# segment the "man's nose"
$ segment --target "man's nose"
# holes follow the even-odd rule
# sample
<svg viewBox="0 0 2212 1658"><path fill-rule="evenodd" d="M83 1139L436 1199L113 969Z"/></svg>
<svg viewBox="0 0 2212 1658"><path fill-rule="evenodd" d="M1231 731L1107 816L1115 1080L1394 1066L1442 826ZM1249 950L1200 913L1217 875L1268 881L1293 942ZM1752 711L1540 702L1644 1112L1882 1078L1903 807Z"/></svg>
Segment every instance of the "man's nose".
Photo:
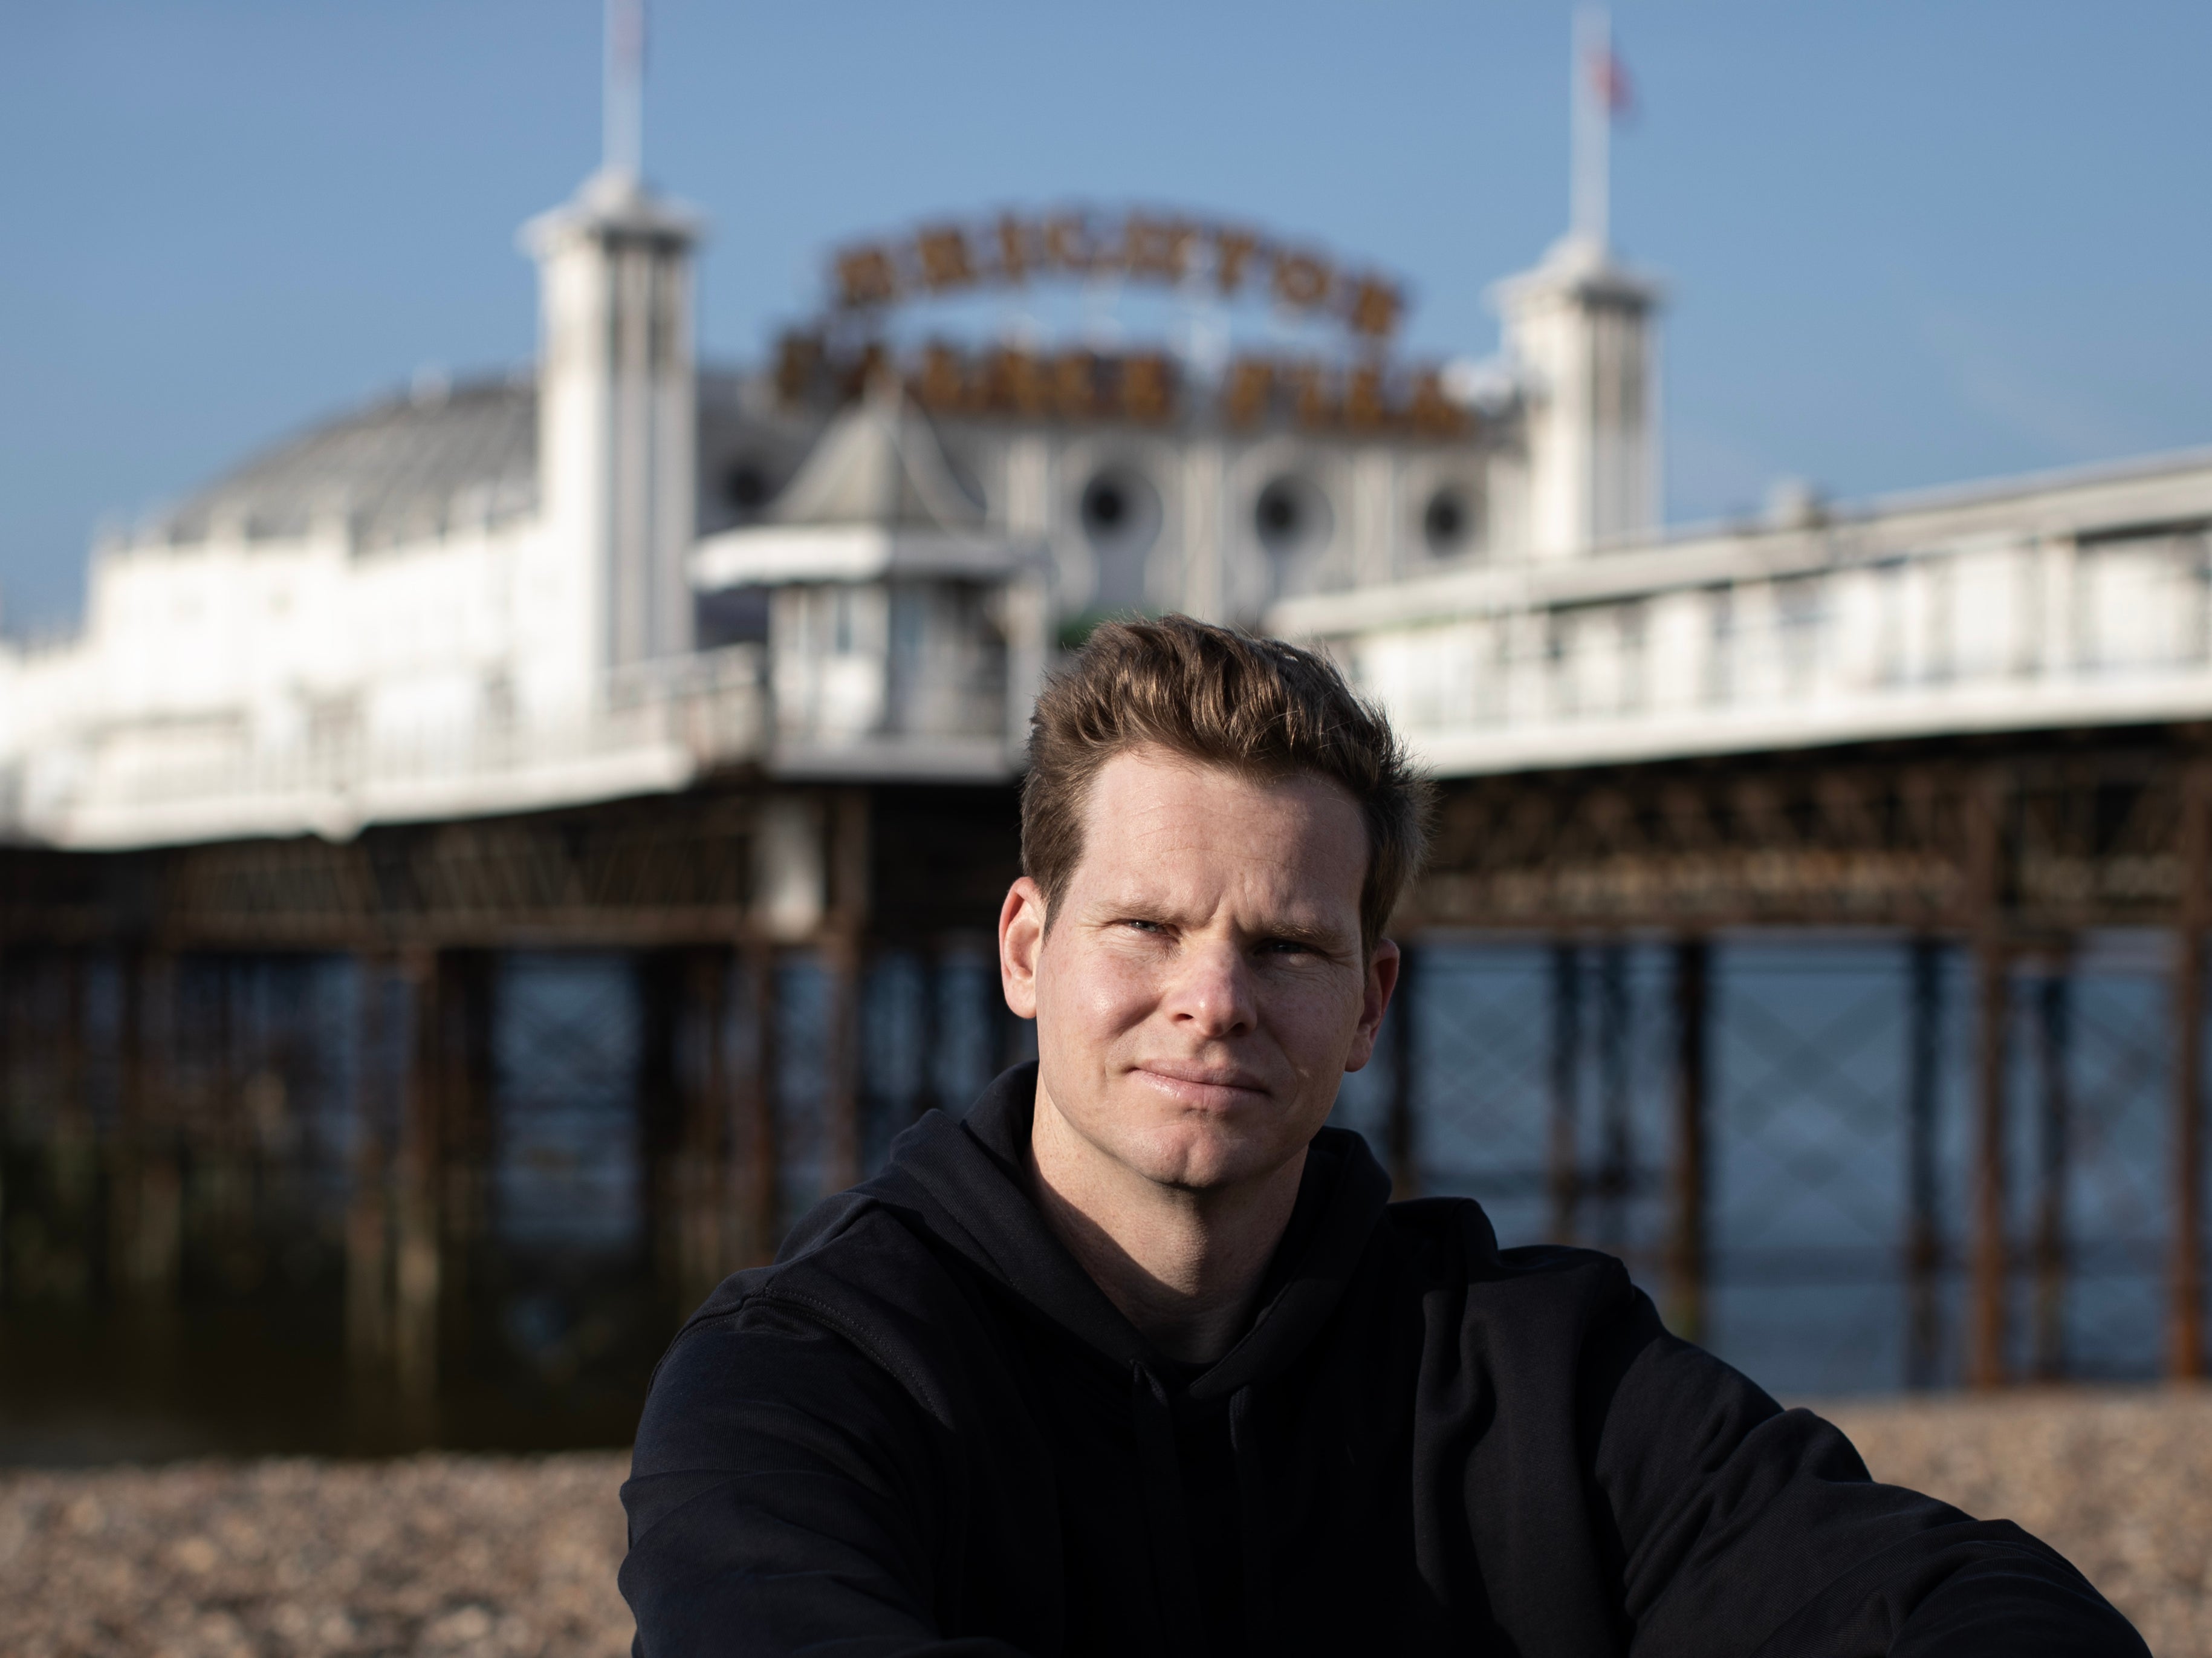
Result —
<svg viewBox="0 0 2212 1658"><path fill-rule="evenodd" d="M1203 939L1187 945L1166 1001L1166 1010L1177 1023L1207 1039L1227 1038L1251 1029L1258 1022L1252 975L1242 951L1231 941Z"/></svg>

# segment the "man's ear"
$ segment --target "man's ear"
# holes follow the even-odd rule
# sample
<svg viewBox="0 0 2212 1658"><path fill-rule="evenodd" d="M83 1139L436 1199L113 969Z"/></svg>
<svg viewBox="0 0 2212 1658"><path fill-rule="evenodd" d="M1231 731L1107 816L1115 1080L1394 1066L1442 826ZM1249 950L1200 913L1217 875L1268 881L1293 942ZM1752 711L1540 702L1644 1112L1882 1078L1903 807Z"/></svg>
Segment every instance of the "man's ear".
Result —
<svg viewBox="0 0 2212 1658"><path fill-rule="evenodd" d="M1017 1017L1026 1020L1036 1017L1036 972L1046 925L1047 901L1039 886L1026 875L1013 881L1004 901L997 928L1002 992L1008 1007Z"/></svg>
<svg viewBox="0 0 2212 1658"><path fill-rule="evenodd" d="M1363 1069L1372 1057L1382 1021L1398 984L1402 959L1399 946L1386 938L1376 943L1365 972L1360 1017L1344 1065L1346 1073Z"/></svg>

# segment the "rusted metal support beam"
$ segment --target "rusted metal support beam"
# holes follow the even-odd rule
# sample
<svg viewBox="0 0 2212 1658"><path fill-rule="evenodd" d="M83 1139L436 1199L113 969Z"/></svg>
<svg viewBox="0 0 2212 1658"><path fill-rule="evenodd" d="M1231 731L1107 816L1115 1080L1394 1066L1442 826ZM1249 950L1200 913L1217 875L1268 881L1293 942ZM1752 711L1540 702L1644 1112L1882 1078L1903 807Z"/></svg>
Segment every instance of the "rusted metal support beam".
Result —
<svg viewBox="0 0 2212 1658"><path fill-rule="evenodd" d="M1710 947L1704 939L1680 940L1674 948L1675 1048L1673 1164L1670 1181L1672 1203L1666 1248L1668 1326L1691 1342L1705 1340L1709 1325Z"/></svg>
<svg viewBox="0 0 2212 1658"><path fill-rule="evenodd" d="M175 1114L176 962L167 953L133 948L124 959L122 986L121 1163L111 1247L116 1277L125 1295L149 1308L173 1304L182 1284L183 1192Z"/></svg>
<svg viewBox="0 0 2212 1658"><path fill-rule="evenodd" d="M824 940L820 953L826 979L827 1051L824 1066L824 1150L823 1189L825 1193L846 1190L861 1179L861 1108L863 1088L860 1008L864 960L861 941L850 932L839 930Z"/></svg>
<svg viewBox="0 0 2212 1658"><path fill-rule="evenodd" d="M2033 1264L2035 1287L2033 1368L2038 1381L2057 1381L2066 1371L2065 1314L2068 1266L2067 1193L2071 1136L2070 1063L2070 981L2063 959L2052 961L2037 987L2035 1038L2039 1087L2037 1123L2038 1185Z"/></svg>
<svg viewBox="0 0 2212 1658"><path fill-rule="evenodd" d="M1578 948L1570 942L1552 946L1549 983L1549 1108L1547 1169L1551 1240L1567 1244L1575 1240L1581 1185L1578 1122L1581 1045L1581 975Z"/></svg>
<svg viewBox="0 0 2212 1658"><path fill-rule="evenodd" d="M781 1002L777 951L764 941L754 940L743 948L744 987L750 1043L750 1064L736 1069L730 1094L730 1186L735 1266L762 1265L771 1259L781 1240L782 1223L781 1147L779 1130Z"/></svg>
<svg viewBox="0 0 2212 1658"><path fill-rule="evenodd" d="M87 949L78 946L62 952L57 965L61 978L61 1003L55 1037L58 1049L55 1125L58 1132L49 1159L56 1253L67 1265L55 1285L71 1301L88 1301L94 1290L94 1271L100 1248L97 1222L99 1157L90 1096L90 1074L87 1043L88 960Z"/></svg>
<svg viewBox="0 0 2212 1658"><path fill-rule="evenodd" d="M1905 1381L1911 1387L1933 1387L1941 1378L1942 1229L1938 1132L1942 1079L1944 947L1935 938L1920 937L1908 946L1905 1077L1905 1169L1907 1208L1905 1249L1908 1304Z"/></svg>
<svg viewBox="0 0 2212 1658"><path fill-rule="evenodd" d="M2008 1377L2010 1270L2008 1152L2011 950L2004 931L2005 823L2012 802L2010 778L1993 770L1972 780L1963 796L1962 893L1968 933L1973 941L1977 1003L1972 1195L1966 1381L1982 1389L2002 1386Z"/></svg>
<svg viewBox="0 0 2212 1658"><path fill-rule="evenodd" d="M860 1036L860 1001L866 954L866 934L871 911L871 802L866 789L840 789L830 802L829 912L817 945L827 978L823 1188L826 1192L845 1190L861 1178L861 1116L865 1083Z"/></svg>
<svg viewBox="0 0 2212 1658"><path fill-rule="evenodd" d="M908 1116L916 1122L931 1110L944 1108L940 1073L944 1030L943 1006L944 953L936 939L921 942L915 955L917 979L915 1088Z"/></svg>
<svg viewBox="0 0 2212 1658"><path fill-rule="evenodd" d="M2010 1257L2008 1217L2009 1179L2008 1149L2009 1075L2010 952L2000 940L1985 937L1976 945L1977 1046L1975 1087L1974 1167L1967 1381L1977 1388L1999 1387L2008 1380Z"/></svg>
<svg viewBox="0 0 2212 1658"><path fill-rule="evenodd" d="M180 1021L179 1046L190 1042L189 1063L180 1066L191 1079L190 1092L179 1115L187 1172L185 1250L193 1283L204 1286L212 1282L234 1293L249 1287L256 1274L249 1140L238 1059L240 1010L245 964L238 955L228 952L191 956L182 963L189 1021Z"/></svg>
<svg viewBox="0 0 2212 1658"><path fill-rule="evenodd" d="M2199 759L2184 771L2178 840L2182 881L2174 995L2175 1039L2172 1082L2172 1228L2170 1245L2167 1373L2177 1380L2194 1380L2205 1375L2205 1186L2204 1024L2205 932L2212 909L2212 771Z"/></svg>
<svg viewBox="0 0 2212 1658"><path fill-rule="evenodd" d="M1632 1029L1627 947L1613 941L1600 948L1597 959L1595 1026L1599 1076L1600 1151L1595 1196L1599 1199L1600 1229L1596 1239L1601 1247L1618 1252L1628 1242L1628 1210L1634 1179L1632 1110Z"/></svg>
<svg viewBox="0 0 2212 1658"><path fill-rule="evenodd" d="M640 1061L641 1143L646 1174L646 1216L655 1272L678 1312L689 1313L731 1269L725 1213L727 1204L729 1081L725 1023L728 977L726 952L690 949L647 954L638 963L638 983L644 1014Z"/></svg>
<svg viewBox="0 0 2212 1658"><path fill-rule="evenodd" d="M729 959L726 952L695 949L686 953L684 966L684 1041L678 1081L684 1105L678 1192L680 1216L679 1265L684 1312L704 1297L732 1266L725 1203L729 1077L726 1036Z"/></svg>
<svg viewBox="0 0 2212 1658"><path fill-rule="evenodd" d="M353 1094L353 1156L346 1232L345 1326L348 1362L359 1373L378 1372L392 1359L392 1248L390 1192L395 1070L391 1046L393 1022L390 1002L395 964L386 954L365 952L356 958L357 1053Z"/></svg>
<svg viewBox="0 0 2212 1658"><path fill-rule="evenodd" d="M12 1151L5 1106L14 1096L15 1085L13 1069L21 1045L13 1005L11 960L4 943L0 943L0 1306L4 1306L15 1281L16 1263L13 1260L7 1221L15 1200L9 1186L9 1152ZM117 1253L111 1247L111 1259Z"/></svg>
<svg viewBox="0 0 2212 1658"><path fill-rule="evenodd" d="M1414 945L1401 942L1398 979L1385 1019L1384 1033L1389 1043L1391 1057L1390 1090L1385 1132L1394 1200L1406 1200L1419 1196L1418 1119L1416 1111L1418 1070L1417 993L1419 981L1420 951Z"/></svg>
<svg viewBox="0 0 2212 1658"><path fill-rule="evenodd" d="M631 964L641 1018L635 1079L637 1149L643 1226L650 1273L674 1304L683 1301L690 1287L684 1266L683 1161L684 1117L678 1051L682 1028L680 959L673 951L659 950L635 956Z"/></svg>
<svg viewBox="0 0 2212 1658"><path fill-rule="evenodd" d="M441 952L436 960L435 989L439 1137L435 1144L440 1265L438 1349L447 1368L464 1365L482 1334L470 1313L480 1283L489 1277L488 1247L492 1229L492 1163L495 1142L493 1102L497 959L488 950L468 948Z"/></svg>
<svg viewBox="0 0 2212 1658"><path fill-rule="evenodd" d="M434 1398L439 1365L438 1340L442 1260L440 1245L441 1150L444 1137L438 1059L437 963L433 952L410 948L400 954L398 963L404 1009L404 1064L397 1148L396 1249L394 1282L393 1356L399 1394L418 1418Z"/></svg>

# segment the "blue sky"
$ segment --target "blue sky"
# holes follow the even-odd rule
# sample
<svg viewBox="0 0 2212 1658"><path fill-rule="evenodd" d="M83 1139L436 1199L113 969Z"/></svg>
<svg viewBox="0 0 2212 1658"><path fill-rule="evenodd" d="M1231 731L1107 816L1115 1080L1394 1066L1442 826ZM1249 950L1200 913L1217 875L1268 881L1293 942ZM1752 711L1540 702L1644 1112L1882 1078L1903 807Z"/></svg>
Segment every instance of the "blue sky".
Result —
<svg viewBox="0 0 2212 1658"><path fill-rule="evenodd" d="M2212 148L2212 7L2188 4L1620 0L1614 27L1640 106L1615 143L1615 231L1631 258L1665 276L1669 516L1691 519L1753 508L1775 476L1802 475L1848 496L2212 441L2212 219L2202 204ZM535 295L514 227L567 194L597 159L598 0L204 0L0 8L0 152L10 157L0 229L0 603L9 627L48 625L74 613L93 525L173 496L301 422L402 384L417 367L501 368L529 355ZM1567 8L1535 0L1275 4L729 3L663 0L653 8L647 171L713 222L701 274L702 344L713 357L742 358L811 301L829 245L934 212L1079 198L1188 204L1300 232L1406 274L1418 291L1410 344L1425 353L1485 355L1496 342L1484 289L1538 255L1565 220Z"/></svg>

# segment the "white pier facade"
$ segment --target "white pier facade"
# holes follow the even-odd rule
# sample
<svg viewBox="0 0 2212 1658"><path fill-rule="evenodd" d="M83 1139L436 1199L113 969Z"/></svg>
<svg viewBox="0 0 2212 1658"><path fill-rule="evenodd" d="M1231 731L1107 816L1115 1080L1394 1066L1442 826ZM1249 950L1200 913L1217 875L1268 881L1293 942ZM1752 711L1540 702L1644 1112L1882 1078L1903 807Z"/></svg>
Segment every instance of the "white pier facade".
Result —
<svg viewBox="0 0 2212 1658"><path fill-rule="evenodd" d="M1175 610L1326 643L1447 777L1992 730L2212 717L2212 454L2192 454L1835 508L1795 497L1764 522L1662 529L1656 285L1583 231L1497 289L1498 355L1427 375L1391 368L1364 336L1333 362L1042 348L867 350L839 367L804 338L759 370L721 371L695 361L690 301L699 217L611 167L522 234L540 269L540 350L529 370L466 384L431 382L304 433L94 550L82 633L56 644L0 643L0 834L56 848L108 849L308 834L343 839L370 824L480 816L681 790L717 773L799 780L1006 782L1018 771L1030 698L1066 639L1101 614ZM1133 212L1121 220L999 220L988 235L1033 263L1079 242L1086 270L1118 257L1133 273L1213 247L1179 280L1218 282L1272 258L1276 295L1349 293L1350 315L1390 321L1395 291L1284 244ZM984 230L921 232L907 277L881 247L842 262L867 296L981 270Z"/></svg>
<svg viewBox="0 0 2212 1658"><path fill-rule="evenodd" d="M1322 642L1389 709L1437 773L1460 776L1988 732L2187 722L2212 716L2212 451L1828 509L1799 500L1784 521L1623 539L1572 560L1470 570L1276 607L1270 624L1285 635Z"/></svg>

